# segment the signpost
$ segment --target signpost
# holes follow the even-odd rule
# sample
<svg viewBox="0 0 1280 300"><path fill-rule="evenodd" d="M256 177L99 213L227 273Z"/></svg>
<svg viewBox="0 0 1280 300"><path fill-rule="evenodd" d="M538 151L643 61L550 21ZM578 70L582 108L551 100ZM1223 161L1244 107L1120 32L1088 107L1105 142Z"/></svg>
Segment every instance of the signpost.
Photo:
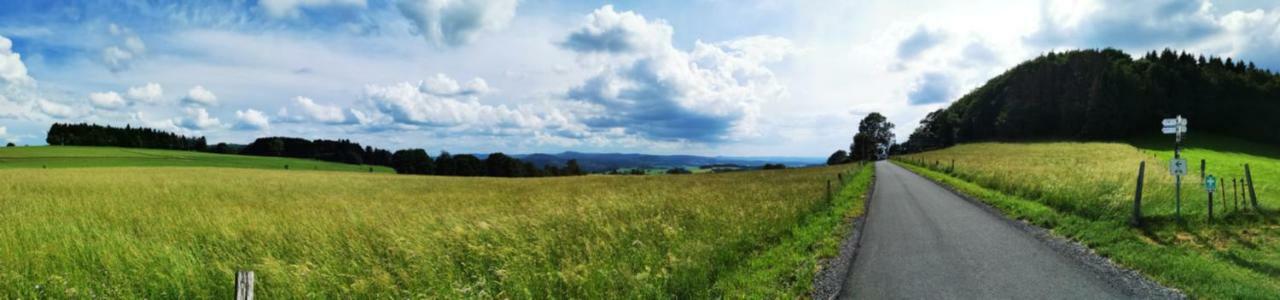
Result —
<svg viewBox="0 0 1280 300"><path fill-rule="evenodd" d="M1177 217L1180 221L1180 207L1181 177L1186 175L1187 167L1186 160L1181 158L1180 153L1180 144L1184 135L1187 131L1188 120L1179 115L1174 118L1162 119L1162 134L1175 134L1175 155L1170 164L1170 171L1175 176L1176 184L1175 192L1176 210Z"/></svg>
<svg viewBox="0 0 1280 300"><path fill-rule="evenodd" d="M1204 180L1204 187L1208 193L1208 207L1209 219L1213 219L1213 195L1217 187L1217 182L1216 178L1212 175L1208 175Z"/></svg>

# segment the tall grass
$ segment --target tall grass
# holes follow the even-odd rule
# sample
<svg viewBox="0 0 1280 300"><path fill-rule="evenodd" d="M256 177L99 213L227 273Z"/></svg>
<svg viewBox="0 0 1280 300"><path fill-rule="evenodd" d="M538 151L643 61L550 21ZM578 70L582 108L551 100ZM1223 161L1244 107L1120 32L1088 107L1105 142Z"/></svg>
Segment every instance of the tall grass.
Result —
<svg viewBox="0 0 1280 300"><path fill-rule="evenodd" d="M281 170L287 165L290 170L311 170L365 172L394 173L390 167L335 163L316 160L272 157L233 155L185 151L107 147L51 146L37 146L35 147L12 147L0 148L0 169L15 168L74 168L97 167L216 167L266 169Z"/></svg>
<svg viewBox="0 0 1280 300"><path fill-rule="evenodd" d="M598 176L521 179L470 178L177 167L167 168L13 169L0 171L0 298L78 297L133 298L222 298L230 296L236 269L256 271L258 295L265 298L689 298L717 297L714 284L756 254L786 239L807 215L825 208L825 182L846 167L673 176Z"/></svg>
<svg viewBox="0 0 1280 300"><path fill-rule="evenodd" d="M1119 143L982 143L961 145L941 150L899 157L900 162L916 165L913 169L939 179L954 178L951 183L978 194L1011 215L1051 228L1058 233L1077 240L1124 265L1135 268L1166 284L1183 289L1193 296L1208 298L1273 297L1280 294L1280 230L1276 220L1276 208L1280 206L1280 173L1280 160L1270 156L1215 150L1214 139L1185 150L1182 155L1193 163L1191 174L1183 178L1180 222L1176 208L1174 179L1166 167L1173 150L1159 147L1140 147ZM1203 157L1207 162L1206 173L1229 177L1243 173L1241 165L1247 162L1251 167L1262 212L1234 205L1229 184L1225 200L1215 193L1215 219L1208 219L1208 198L1199 175L1199 160ZM1142 210L1146 227L1134 228L1128 225L1132 211L1138 164L1146 160ZM950 171L952 159L956 167Z"/></svg>

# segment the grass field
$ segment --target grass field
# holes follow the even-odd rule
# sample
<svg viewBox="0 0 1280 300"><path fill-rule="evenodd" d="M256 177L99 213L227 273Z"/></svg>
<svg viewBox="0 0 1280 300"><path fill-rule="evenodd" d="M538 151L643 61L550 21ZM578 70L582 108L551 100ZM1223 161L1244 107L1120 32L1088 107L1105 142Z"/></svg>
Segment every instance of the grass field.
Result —
<svg viewBox="0 0 1280 300"><path fill-rule="evenodd" d="M706 298L724 295L731 284L761 282L781 287L774 294L793 298L807 291L818 258L834 252L830 242L842 229L823 215L841 215L852 203L825 200L826 182L852 166L680 176L594 176L518 179L474 178L220 168L142 167L54 168L46 169L0 169L0 283L0 298L226 298L232 294L234 271L247 268L256 272L258 297L267 298ZM84 157L77 153L53 153L70 148L56 147L29 157ZM841 195L857 194L856 184L848 186ZM791 265L749 263L770 260ZM761 298L750 291L738 297ZM869 175L858 177L865 187Z"/></svg>
<svg viewBox="0 0 1280 300"><path fill-rule="evenodd" d="M1174 180L1166 168L1172 149L1161 140L1143 140L1132 144L1116 143L986 143L970 144L896 158L913 169L987 201L1011 215L1050 228L1056 233L1079 241L1122 265L1136 269L1169 286L1178 288L1196 298L1270 298L1280 295L1280 227L1277 222L1280 194L1280 157L1269 147L1231 139L1199 136L1188 140L1190 144L1182 155L1192 162L1192 175L1183 178L1181 221L1175 215ZM1229 177L1243 177L1243 163L1250 164L1259 202L1264 210L1260 213L1241 205L1235 205ZM1207 160L1207 173L1228 178L1225 203L1220 195L1215 195L1215 219L1209 221L1207 196L1199 175L1199 159ZM1146 160L1147 166L1142 209L1147 225L1140 230L1129 226L1139 162ZM954 158L954 172L946 173Z"/></svg>
<svg viewBox="0 0 1280 300"><path fill-rule="evenodd" d="M231 155L196 152L147 149L103 147L46 146L16 147L0 148L0 169L11 168L73 168L96 167L210 167L272 169L284 169L287 164L291 170L311 170L369 172L372 167L374 172L383 173L395 173L391 168L380 166L367 166L335 163L313 160L271 157Z"/></svg>

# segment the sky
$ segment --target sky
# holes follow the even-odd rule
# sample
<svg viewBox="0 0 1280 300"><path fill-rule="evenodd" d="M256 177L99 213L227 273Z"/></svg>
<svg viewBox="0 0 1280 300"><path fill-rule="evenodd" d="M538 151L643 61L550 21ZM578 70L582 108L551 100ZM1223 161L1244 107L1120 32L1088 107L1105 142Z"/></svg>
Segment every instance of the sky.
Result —
<svg viewBox="0 0 1280 300"><path fill-rule="evenodd" d="M716 155L824 157L838 149L847 149L860 118L880 111L895 124L899 141L904 141L926 113L943 107L1018 63L1050 51L1112 47L1134 55L1165 48L1252 61L1265 68L1280 69L1280 1L982 1L730 0L638 1L454 0L316 0L124 1L10 0L0 2L0 141L40 146L51 123L68 122L141 126L206 137L212 142L246 143L263 136L346 139L386 149L423 148L429 151L530 153L562 151Z"/></svg>

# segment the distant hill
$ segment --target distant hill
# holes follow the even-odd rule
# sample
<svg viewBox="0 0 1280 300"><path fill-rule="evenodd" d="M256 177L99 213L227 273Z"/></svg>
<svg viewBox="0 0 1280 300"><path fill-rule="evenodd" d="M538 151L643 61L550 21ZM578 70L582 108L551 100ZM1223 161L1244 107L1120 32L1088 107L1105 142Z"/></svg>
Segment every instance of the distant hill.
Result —
<svg viewBox="0 0 1280 300"><path fill-rule="evenodd" d="M548 165L564 165L569 159L576 159L585 171L596 172L627 168L664 168L715 165L734 165L752 167L758 167L768 163L780 163L792 167L819 165L825 163L825 158L783 157L741 157L719 156L714 157L687 155L661 155L639 154L609 153L584 153L571 151L555 154L548 154L542 153L513 155L513 157L530 162L540 167Z"/></svg>
<svg viewBox="0 0 1280 300"><path fill-rule="evenodd" d="M908 152L940 148L963 142L995 140L1113 140L1160 134L1160 119L1181 115L1189 119L1190 134L1211 133L1275 145L1280 141L1280 98L1280 76L1270 70L1258 68L1253 63L1170 51L1150 52L1136 59L1119 50L1105 49L1049 53L1018 65L965 95L948 107L929 114L901 148Z"/></svg>

